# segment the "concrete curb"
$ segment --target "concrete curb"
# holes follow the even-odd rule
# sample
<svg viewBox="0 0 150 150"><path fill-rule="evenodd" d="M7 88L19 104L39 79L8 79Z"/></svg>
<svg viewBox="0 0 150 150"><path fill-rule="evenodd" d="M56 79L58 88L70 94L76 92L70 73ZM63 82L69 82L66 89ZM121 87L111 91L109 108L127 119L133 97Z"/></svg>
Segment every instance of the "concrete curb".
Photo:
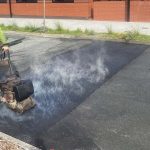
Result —
<svg viewBox="0 0 150 150"><path fill-rule="evenodd" d="M136 22L122 22L104 21L99 21L87 20L83 20L57 19L46 19L46 23L45 21L46 27L48 27L54 29L56 28L56 24L58 24L59 23L62 27L66 29L73 30L80 29L84 31L84 30L89 29L87 30L92 30L96 32L103 33L108 32L108 30L112 30L114 32L120 32L133 31L137 31L141 33L141 34L150 35L150 23ZM42 27L43 25L43 19L35 18L0 18L0 24L11 25L11 24L15 24L19 26L19 27L30 26L30 25L38 27Z"/></svg>
<svg viewBox="0 0 150 150"><path fill-rule="evenodd" d="M93 40L108 41L118 42L122 42L126 43L124 40L118 39L111 39L102 37L98 37L94 35L95 36L90 35L86 36L87 35L83 36L82 35L80 36L69 35L63 34L53 34L43 33L29 32L13 31L7 31L4 33L9 34L14 34L19 35L23 36L21 35L28 36L35 36L39 37L52 38L57 38L61 39L59 38L72 39L87 40ZM128 43L141 44L150 45L150 43L137 41L129 41Z"/></svg>
<svg viewBox="0 0 150 150"><path fill-rule="evenodd" d="M40 150L40 149L26 143L15 138L1 132L0 133L0 139L5 140L5 141L13 143L15 145L19 146L20 150Z"/></svg>

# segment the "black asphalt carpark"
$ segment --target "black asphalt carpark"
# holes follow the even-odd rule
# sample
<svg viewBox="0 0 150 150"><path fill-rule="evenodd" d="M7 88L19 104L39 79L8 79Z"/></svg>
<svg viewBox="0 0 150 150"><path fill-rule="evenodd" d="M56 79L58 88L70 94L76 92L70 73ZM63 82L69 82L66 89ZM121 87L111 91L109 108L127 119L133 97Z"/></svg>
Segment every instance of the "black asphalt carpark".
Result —
<svg viewBox="0 0 150 150"><path fill-rule="evenodd" d="M131 119L128 109L131 107L128 95L131 95L131 99L135 99L136 92L132 93L132 88L126 94L126 99L122 100L123 95L120 90L127 85L134 86L128 79L124 84L121 84L122 79L112 88L106 83L114 82L113 79L126 68L132 64L133 60L135 61L138 56L143 55L143 52L149 48L148 45L128 43L107 41L92 40L86 39L72 39L31 36L26 36L22 43L16 45L11 47L11 56L13 69L20 72L22 79L26 79L30 78L33 82L35 90L34 99L36 100L37 106L33 109L21 115L13 112L7 108L2 104L0 104L0 131L6 133L26 142L36 146L42 149L71 150L148 150L148 145L141 144L140 133L143 134L136 123L136 117ZM150 133L150 128L147 127L150 120L141 118L145 124L140 126L146 131ZM108 91L99 92L95 98L91 98L97 90L102 90L104 86L108 86ZM124 117L128 118L129 124L128 128L122 128L123 119ZM135 134L139 134L135 139L133 135L128 138L128 134L122 134L133 130L136 130ZM134 113L138 112L138 107L139 101L134 100L134 104L132 107L137 109ZM141 114L147 112L150 116L150 109L146 109L143 105L143 110L139 110ZM136 79L136 74L139 70L136 71L130 74L132 80ZM80 113L80 109L84 111L88 120L84 121L84 115ZM13 39L21 37L17 35L12 34L8 35ZM110 91L118 95L115 100L111 95ZM114 124L113 122L116 118L120 118L118 124ZM111 133L107 132L105 128L110 126ZM1 79L5 77L1 74ZM144 102L149 104L149 102L143 100ZM120 87L117 92L117 86ZM6 70L5 74L9 74ZM116 135L120 132L120 136ZM94 99L97 99L96 104ZM148 136L144 138L147 140Z"/></svg>

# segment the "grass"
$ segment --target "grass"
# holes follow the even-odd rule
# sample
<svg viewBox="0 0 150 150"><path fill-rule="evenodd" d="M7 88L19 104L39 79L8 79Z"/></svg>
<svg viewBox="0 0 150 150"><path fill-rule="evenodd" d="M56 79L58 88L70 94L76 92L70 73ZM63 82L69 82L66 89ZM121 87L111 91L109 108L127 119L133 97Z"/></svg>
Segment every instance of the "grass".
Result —
<svg viewBox="0 0 150 150"><path fill-rule="evenodd" d="M117 33L113 32L111 27L107 27L107 32L105 33L97 33L92 30L87 30L89 29L82 30L79 28L75 30L73 30L65 29L60 23L56 23L55 25L55 29L47 28L44 31L42 27L38 27L31 25L26 26L24 27L20 27L15 24L9 25L0 24L1 29L5 31L17 31L26 32L39 33L56 34L71 35L77 37L89 37L98 39L115 40L122 40L126 42L134 41L142 43L150 43L150 36L148 35L144 35L140 34L137 30L129 31L122 33Z"/></svg>
<svg viewBox="0 0 150 150"><path fill-rule="evenodd" d="M37 27L32 25L28 26L26 26L20 30L24 30L26 32L41 32L42 28Z"/></svg>

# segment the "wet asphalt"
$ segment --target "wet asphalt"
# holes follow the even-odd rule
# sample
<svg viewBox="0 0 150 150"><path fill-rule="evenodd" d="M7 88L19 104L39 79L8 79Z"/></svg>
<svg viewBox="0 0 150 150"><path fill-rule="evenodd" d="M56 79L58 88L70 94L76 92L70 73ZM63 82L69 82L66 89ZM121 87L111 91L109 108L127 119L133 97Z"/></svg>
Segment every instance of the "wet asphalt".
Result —
<svg viewBox="0 0 150 150"><path fill-rule="evenodd" d="M81 127L76 124L70 126L69 121L65 124L61 124L61 120L67 115L74 110L90 96L95 90L100 88L100 86L116 73L122 69L122 68L144 52L149 47L146 45L106 41L90 40L55 38L47 38L32 36L26 36L22 43L16 45L11 48L11 57L13 69L19 71L22 79L31 79L33 82L35 90L34 99L36 100L37 106L33 109L21 115L13 112L1 104L0 107L0 129L1 131L34 145L42 149L47 149L55 147L58 149L76 149L81 147L85 149L100 149L84 132ZM65 140L64 137L67 137L74 139L72 143L67 143L67 138ZM56 141L62 141L63 144L56 147ZM14 38L19 38L18 35L10 35ZM109 112L102 111L105 116ZM110 120L112 120L114 116L110 114ZM55 127L56 125L57 131L50 129ZM6 70L5 74L9 74ZM94 121L97 118L93 118ZM60 121L60 126L58 125Z"/></svg>

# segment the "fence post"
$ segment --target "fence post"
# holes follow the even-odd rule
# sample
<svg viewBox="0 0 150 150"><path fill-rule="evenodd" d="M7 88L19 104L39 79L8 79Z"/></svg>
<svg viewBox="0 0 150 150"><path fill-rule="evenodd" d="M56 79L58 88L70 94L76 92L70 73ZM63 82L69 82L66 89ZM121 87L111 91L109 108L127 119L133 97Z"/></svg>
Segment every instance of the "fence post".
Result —
<svg viewBox="0 0 150 150"><path fill-rule="evenodd" d="M12 18L12 9L11 0L9 0L9 8L10 14L10 18Z"/></svg>
<svg viewBox="0 0 150 150"><path fill-rule="evenodd" d="M125 0L125 21L129 22L130 20L130 0Z"/></svg>

